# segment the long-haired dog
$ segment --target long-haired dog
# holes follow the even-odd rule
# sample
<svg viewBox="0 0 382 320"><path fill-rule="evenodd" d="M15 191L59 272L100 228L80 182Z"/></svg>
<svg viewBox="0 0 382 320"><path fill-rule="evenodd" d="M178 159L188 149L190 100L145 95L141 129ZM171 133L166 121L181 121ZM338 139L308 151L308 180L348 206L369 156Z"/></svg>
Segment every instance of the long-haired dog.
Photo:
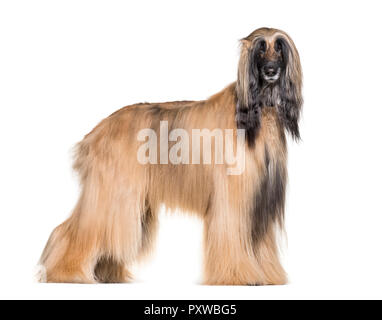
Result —
<svg viewBox="0 0 382 320"><path fill-rule="evenodd" d="M298 140L299 136L298 122L302 104L302 74L298 52L290 37L282 31L268 28L260 28L242 40L237 81L205 101L189 101L137 104L120 109L98 124L77 146L74 167L80 177L82 192L71 216L53 231L43 252L40 262L45 272L42 281L87 283L104 282L128 282L131 278L128 268L131 264L149 253L153 245L158 225L158 210L163 203L168 209L178 209L197 214L204 222L204 284L247 285L284 284L288 280L279 260L277 236L283 225L287 167L286 131ZM245 131L245 140L242 144L234 139L233 148L243 147L245 151L241 156L245 166L241 174L231 175L226 174L227 164L141 163L136 159L141 143L137 137L141 129L148 128L159 135L162 121L167 121L169 130L179 128L188 133L197 128L232 130L234 137L240 132ZM155 157L163 156L162 150Z"/></svg>

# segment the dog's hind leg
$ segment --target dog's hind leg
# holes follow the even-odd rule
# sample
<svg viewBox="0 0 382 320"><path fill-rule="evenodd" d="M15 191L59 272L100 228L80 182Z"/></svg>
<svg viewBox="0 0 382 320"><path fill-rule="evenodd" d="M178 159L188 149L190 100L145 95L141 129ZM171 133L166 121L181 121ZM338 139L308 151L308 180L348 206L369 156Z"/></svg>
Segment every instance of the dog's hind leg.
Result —
<svg viewBox="0 0 382 320"><path fill-rule="evenodd" d="M46 271L46 282L69 282L90 283L98 281L105 282L127 282L130 278L125 266L134 262L137 258L142 246L142 225L141 218L142 206L139 200L139 196L134 192L130 192L124 188L117 187L118 193L115 189L103 190L96 197L88 192L86 185L79 204L71 217L65 222L54 230L43 253L40 261ZM97 187L92 185L90 193L94 192Z"/></svg>
<svg viewBox="0 0 382 320"><path fill-rule="evenodd" d="M154 214L146 201L140 223L141 227L137 226L138 229L141 229L141 240L137 241L138 247L137 256L126 260L122 259L118 260L112 256L103 255L99 258L95 267L95 277L98 282L107 283L121 283L130 281L132 277L127 269L127 265L137 259L145 258L149 254L154 242L157 229L157 216ZM131 248L135 247L135 243L130 243ZM118 257L118 252L113 255ZM123 226L123 228L128 228L128 226Z"/></svg>
<svg viewBox="0 0 382 320"><path fill-rule="evenodd" d="M40 280L42 282L56 282L79 283L94 283L93 270L93 265L96 258L96 239L92 238L90 234L86 234L80 231L77 219L75 212L72 217L56 228L52 233L44 250L40 260L43 274Z"/></svg>
<svg viewBox="0 0 382 320"><path fill-rule="evenodd" d="M42 255L41 262L46 271L45 281L50 282L68 282L91 283L98 281L107 282L127 282L130 278L125 266L130 264L136 260L141 250L143 235L142 217L145 207L144 194L127 186L126 181L122 175L118 176L99 175L98 172L87 179L83 185L83 191L78 204L71 217L64 223L54 230Z"/></svg>
<svg viewBox="0 0 382 320"><path fill-rule="evenodd" d="M130 274L125 263L124 262L120 262L110 257L105 256L101 256L97 262L94 270L95 278L97 282L106 283L119 283L128 282L131 278Z"/></svg>

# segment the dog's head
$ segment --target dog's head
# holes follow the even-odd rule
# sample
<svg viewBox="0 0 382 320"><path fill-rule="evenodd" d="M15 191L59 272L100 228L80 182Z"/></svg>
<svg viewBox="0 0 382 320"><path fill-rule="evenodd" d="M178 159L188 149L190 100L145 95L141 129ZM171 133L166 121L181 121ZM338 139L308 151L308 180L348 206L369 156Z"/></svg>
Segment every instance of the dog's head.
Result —
<svg viewBox="0 0 382 320"><path fill-rule="evenodd" d="M285 73L286 64L288 59L286 45L283 40L284 39L280 38L273 41L267 41L264 39L257 41L253 54L255 56L252 62L256 63L255 70L254 74L260 74L260 77L263 82L263 85L272 84L276 83L280 79L280 75Z"/></svg>
<svg viewBox="0 0 382 320"><path fill-rule="evenodd" d="M267 28L262 28L256 30L240 41L242 45L241 52L236 89L238 104L238 127L252 130L252 139L255 139L255 134L260 126L261 107L267 106L277 108L280 119L287 131L291 133L294 138L299 138L298 120L303 101L302 96L302 74L299 56L298 52L291 38L284 32L280 30Z"/></svg>

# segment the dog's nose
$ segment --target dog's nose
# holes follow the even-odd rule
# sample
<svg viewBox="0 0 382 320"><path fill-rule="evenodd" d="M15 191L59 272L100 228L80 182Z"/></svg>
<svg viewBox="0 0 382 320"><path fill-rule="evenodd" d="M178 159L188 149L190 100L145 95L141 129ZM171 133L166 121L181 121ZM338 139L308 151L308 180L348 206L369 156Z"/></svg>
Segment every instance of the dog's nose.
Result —
<svg viewBox="0 0 382 320"><path fill-rule="evenodd" d="M269 64L264 66L264 74L269 77L271 77L275 76L277 72L277 68L276 66L272 64Z"/></svg>

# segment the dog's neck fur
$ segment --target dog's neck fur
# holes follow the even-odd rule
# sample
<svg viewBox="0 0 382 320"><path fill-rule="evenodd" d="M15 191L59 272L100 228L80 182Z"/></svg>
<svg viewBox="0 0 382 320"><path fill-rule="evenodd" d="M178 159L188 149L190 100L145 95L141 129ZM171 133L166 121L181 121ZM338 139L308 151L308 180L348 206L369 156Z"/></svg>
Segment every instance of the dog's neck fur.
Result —
<svg viewBox="0 0 382 320"><path fill-rule="evenodd" d="M260 90L259 97L260 106L263 107L277 107L281 102L280 88L278 84L270 84L266 85Z"/></svg>
<svg viewBox="0 0 382 320"><path fill-rule="evenodd" d="M279 106L283 103L282 98L282 94L279 82L272 84L265 84L263 85L255 91L250 93L252 96L250 100L252 102L247 106L243 106L239 100L237 101L236 106L236 117L237 127L240 129L246 129L246 138L249 146L253 146L258 133L262 125L261 115L262 111L265 107L273 107L277 111L277 115L279 118Z"/></svg>

